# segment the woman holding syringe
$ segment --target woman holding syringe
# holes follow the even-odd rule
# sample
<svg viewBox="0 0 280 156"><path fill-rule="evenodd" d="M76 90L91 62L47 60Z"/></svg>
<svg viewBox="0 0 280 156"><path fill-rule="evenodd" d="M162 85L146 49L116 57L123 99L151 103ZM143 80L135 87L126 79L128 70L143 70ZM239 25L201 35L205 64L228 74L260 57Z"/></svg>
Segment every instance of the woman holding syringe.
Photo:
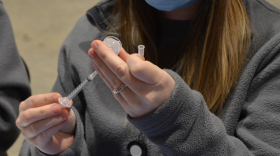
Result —
<svg viewBox="0 0 280 156"><path fill-rule="evenodd" d="M108 0L100 2L96 7L89 10L86 16L81 18L65 42L61 51L58 71L59 75L53 89L56 93L32 96L20 105L20 114L17 123L26 139L21 150L21 155L44 155L48 154L69 155L247 155L279 155L280 147L279 121L280 85L280 48L279 43L280 21L280 11L272 7L263 0L172 0L161 1L141 0L133 1L124 0L112 1ZM70 114L58 104L58 97L66 96L78 86L93 71L98 71L98 75L74 99ZM101 35L117 33L124 46L117 57L100 39ZM133 53L136 45L145 44L145 60ZM93 41L90 48L82 46Z"/></svg>

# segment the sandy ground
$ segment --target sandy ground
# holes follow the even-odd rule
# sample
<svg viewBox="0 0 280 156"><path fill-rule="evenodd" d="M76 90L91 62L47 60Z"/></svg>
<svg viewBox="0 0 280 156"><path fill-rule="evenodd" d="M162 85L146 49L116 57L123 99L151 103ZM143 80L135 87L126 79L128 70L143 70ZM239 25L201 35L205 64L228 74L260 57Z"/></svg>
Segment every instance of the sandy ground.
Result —
<svg viewBox="0 0 280 156"><path fill-rule="evenodd" d="M26 62L31 74L31 80L32 94L38 94L50 92L51 88L55 81L57 74L57 65L59 49L62 43L75 24L76 21L90 8L96 4L99 0L2 0L9 15L12 23L19 52ZM19 152L23 138L21 135L14 144L8 151L8 156L17 156ZM267 0L272 4L280 8L280 0Z"/></svg>

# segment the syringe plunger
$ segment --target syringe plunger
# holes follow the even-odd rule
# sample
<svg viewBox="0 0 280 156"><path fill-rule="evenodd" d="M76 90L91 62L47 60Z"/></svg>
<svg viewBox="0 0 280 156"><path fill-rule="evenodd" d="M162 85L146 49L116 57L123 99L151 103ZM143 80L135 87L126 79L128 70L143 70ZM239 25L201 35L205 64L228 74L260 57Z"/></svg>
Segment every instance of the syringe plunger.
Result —
<svg viewBox="0 0 280 156"><path fill-rule="evenodd" d="M67 98L69 97L60 97L58 100L62 108L68 107L69 109L71 107L72 103L69 101L72 101Z"/></svg>

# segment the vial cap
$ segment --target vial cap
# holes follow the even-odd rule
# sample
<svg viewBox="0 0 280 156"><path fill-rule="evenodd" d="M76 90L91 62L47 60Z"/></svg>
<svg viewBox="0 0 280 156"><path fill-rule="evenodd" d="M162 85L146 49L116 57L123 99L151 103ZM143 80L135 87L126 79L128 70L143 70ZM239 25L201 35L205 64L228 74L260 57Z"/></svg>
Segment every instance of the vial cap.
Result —
<svg viewBox="0 0 280 156"><path fill-rule="evenodd" d="M113 36L108 36L102 41L117 55L118 55L122 47L122 45L121 41L117 38Z"/></svg>

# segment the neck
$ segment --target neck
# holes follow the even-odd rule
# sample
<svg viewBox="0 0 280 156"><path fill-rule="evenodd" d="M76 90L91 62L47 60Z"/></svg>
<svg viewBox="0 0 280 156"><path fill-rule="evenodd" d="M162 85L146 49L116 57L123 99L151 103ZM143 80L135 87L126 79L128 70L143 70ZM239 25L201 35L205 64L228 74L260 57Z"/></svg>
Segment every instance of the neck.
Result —
<svg viewBox="0 0 280 156"><path fill-rule="evenodd" d="M195 17L196 12L199 8L200 4L201 4L202 0L198 0L198 1L191 5L183 8L178 9L171 11L159 11L162 16L167 19L174 20L193 20Z"/></svg>

